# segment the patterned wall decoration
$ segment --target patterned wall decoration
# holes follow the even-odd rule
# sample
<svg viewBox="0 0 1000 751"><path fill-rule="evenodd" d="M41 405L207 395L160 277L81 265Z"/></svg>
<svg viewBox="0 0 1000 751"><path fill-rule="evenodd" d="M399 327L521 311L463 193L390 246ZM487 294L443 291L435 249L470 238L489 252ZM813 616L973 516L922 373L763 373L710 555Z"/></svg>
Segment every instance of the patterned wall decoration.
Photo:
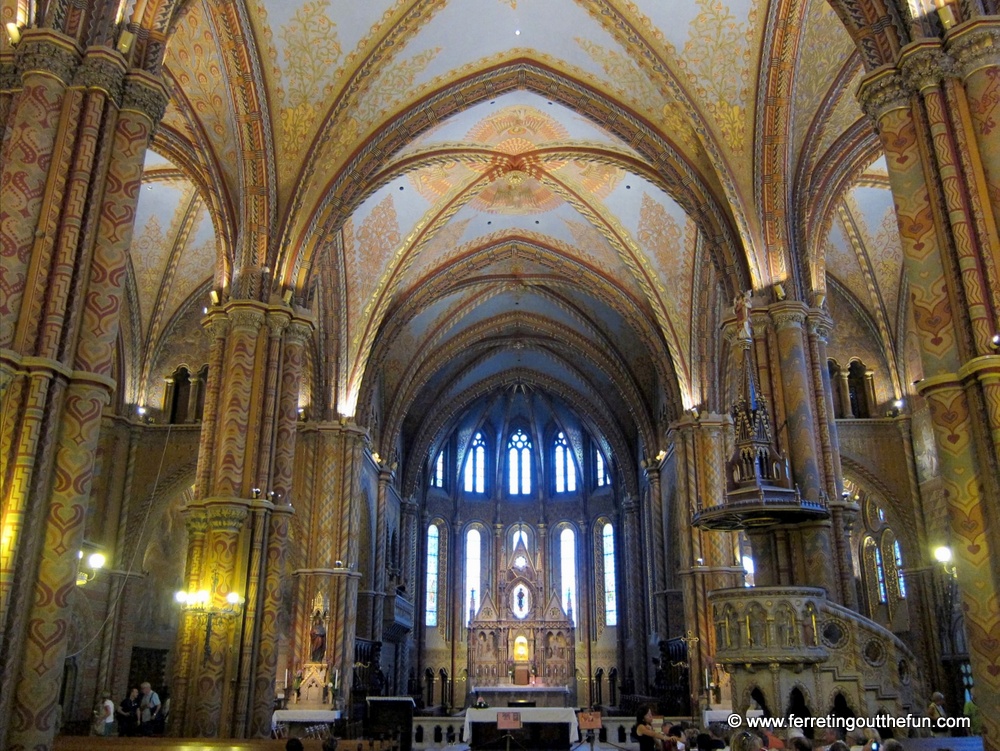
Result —
<svg viewBox="0 0 1000 751"><path fill-rule="evenodd" d="M754 39L761 32L757 27L760 10L758 1L751 2L745 18L737 18L730 6L718 0L697 0L700 12L691 25L690 36L678 61L715 123L726 145L734 153L744 152L748 144L747 136L750 128L751 105L750 88L757 62L752 52ZM736 162L733 170L745 177L749 175L748 165L744 162L742 167Z"/></svg>
<svg viewBox="0 0 1000 751"><path fill-rule="evenodd" d="M805 12L801 38L799 44L799 57L805 64L796 72L791 116L793 121L793 156L798 159L809 128L815 124L807 119L814 115L830 92L830 87L841 67L854 51L854 44L836 14L826 1L811 1ZM838 128L839 122L814 123L838 136L844 131ZM854 110L855 119L861 115L855 99ZM848 93L843 98L854 100Z"/></svg>
<svg viewBox="0 0 1000 751"><path fill-rule="evenodd" d="M671 320L675 321L681 350L686 354L689 350L692 318L687 314L690 309L694 266L694 246L685 243L685 227L680 224L655 200L644 192L637 236L640 246L649 255L661 277L660 281L663 287L670 290L670 294L661 298Z"/></svg>
<svg viewBox="0 0 1000 751"><path fill-rule="evenodd" d="M236 148L239 141L235 130L236 118L230 108L229 99L220 83L225 80L217 41L204 15L204 7L198 3L184 3L177 19L172 43L168 47L164 64L183 90L204 133L218 157L218 163L230 191L237 192L240 184L238 170L240 162L237 158Z"/></svg>

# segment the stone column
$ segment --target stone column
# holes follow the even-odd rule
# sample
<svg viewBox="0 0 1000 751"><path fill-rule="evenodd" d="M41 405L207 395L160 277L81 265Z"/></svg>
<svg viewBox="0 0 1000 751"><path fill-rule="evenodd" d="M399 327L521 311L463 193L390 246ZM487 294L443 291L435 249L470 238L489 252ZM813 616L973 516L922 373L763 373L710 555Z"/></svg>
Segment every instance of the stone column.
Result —
<svg viewBox="0 0 1000 751"><path fill-rule="evenodd" d="M851 402L850 395L849 374L849 370L841 370L838 374L836 387L839 389L840 398L840 402L842 406L844 418L854 418L853 408Z"/></svg>
<svg viewBox="0 0 1000 751"><path fill-rule="evenodd" d="M678 530L686 631L689 638L698 639L688 645L691 697L695 707L703 687L705 669L710 667L717 647L711 612L707 597L712 590L741 586L743 569L734 564L734 543L731 533L703 530L692 526L692 518L703 508L717 505L725 501L726 482L724 472L727 459L725 434L731 424L728 416L704 413L697 417L687 414L670 427L675 435L675 449L677 457L677 500L674 522Z"/></svg>
<svg viewBox="0 0 1000 751"><path fill-rule="evenodd" d="M622 524L623 530L626 597L626 622L625 637L626 653L630 656L625 662L625 676L630 668L634 668L636 685L645 687L647 680L647 669L644 608L645 596L642 573L643 567L642 561L643 551L639 527L640 510L638 500L626 495L622 502Z"/></svg>
<svg viewBox="0 0 1000 751"><path fill-rule="evenodd" d="M10 105L0 165L3 199L0 209L0 285L6 290L0 305L0 383L4 384L0 439L3 466L9 467L0 502L5 535L0 547L0 686L0 745L10 749L45 748L51 742L65 654L69 594L74 588L103 410L115 386L111 377L123 291L117 281L125 268L143 160L152 130L162 115L167 96L160 81L140 71L128 71L123 57L108 48L92 48L82 55L72 40L48 29L29 29L18 47L16 61L22 92Z"/></svg>
<svg viewBox="0 0 1000 751"><path fill-rule="evenodd" d="M162 406L163 417L165 422L173 422L173 414L172 416L174 398L176 386L176 379L172 376L168 376L164 378L165 385Z"/></svg>
<svg viewBox="0 0 1000 751"><path fill-rule="evenodd" d="M858 611L857 589L854 582L853 548L851 544L853 529L859 509L852 499L843 497L843 481L838 431L834 417L832 392L828 369L824 366L828 360L826 347L833 322L824 311L812 310L808 314L808 340L810 355L813 364L812 372L819 440L825 478L825 491L830 501L833 547L836 553L835 562L838 573L841 603L853 610Z"/></svg>
<svg viewBox="0 0 1000 751"><path fill-rule="evenodd" d="M935 434L945 496L948 500L953 545L969 640L970 657L985 728L992 738L1000 737L1000 641L996 637L1000 624L996 603L1000 593L1000 497L996 440L988 434L1000 418L1000 408L983 388L981 376L996 368L997 356L989 353L989 341L983 341L984 304L997 287L982 273L982 261L994 262L998 245L968 241L978 220L964 217L953 199L971 190L980 196L985 187L965 173L968 164L977 162L976 153L961 152L961 162L949 161L948 119L954 109L963 109L946 64L936 71L919 65L921 54L904 66L910 73L905 79L899 69L885 68L867 77L858 92L863 107L875 123L883 145L898 219L906 272L910 285L925 377L918 387L928 401ZM948 206L949 217L941 216L940 205ZM955 195L947 199L941 193L954 191ZM978 298L968 296L978 290L982 293Z"/></svg>
<svg viewBox="0 0 1000 751"><path fill-rule="evenodd" d="M804 498L817 502L828 502L818 449L818 431L815 415L816 396L813 387L805 333L806 309L801 303L791 301L770 306L769 313L774 325L778 363L771 363L772 374L777 366L788 430L787 452L791 461L792 474ZM826 588L828 598L842 604L847 596L843 590L842 562L836 557L830 521L818 521L798 525L794 532L801 542L798 552L807 559L833 561L833 566L809 566L793 564L792 568L798 584Z"/></svg>
<svg viewBox="0 0 1000 751"><path fill-rule="evenodd" d="M313 600L317 594L330 605L324 660L337 685L334 692L349 708L351 699L360 575L358 571L360 529L361 479L367 435L363 429L345 418L337 423L323 423L316 426L317 433L315 463L317 476L312 498L306 499L313 509L307 540L303 542L308 553L307 566L294 573L308 582L303 590L307 599L296 610L302 621L295 626L302 633L308 633ZM294 659L300 665L310 660L308 639L302 639Z"/></svg>
<svg viewBox="0 0 1000 751"><path fill-rule="evenodd" d="M202 386L202 379L200 373L191 373L189 379L189 388L186 419L187 423L198 423L199 394Z"/></svg>
<svg viewBox="0 0 1000 751"><path fill-rule="evenodd" d="M667 623L665 541L664 533L661 473L666 452L660 452L657 456L646 461L643 466L649 485L649 502L646 515L647 538L649 546L648 562L651 573L650 582L652 597L650 611L652 630L650 642L654 646L667 637L668 628Z"/></svg>
<svg viewBox="0 0 1000 751"><path fill-rule="evenodd" d="M392 468L385 464L380 464L376 506L376 525L374 587L372 629L372 640L382 642L384 603L387 595L386 588L386 554L389 543L388 536L388 494L393 474Z"/></svg>

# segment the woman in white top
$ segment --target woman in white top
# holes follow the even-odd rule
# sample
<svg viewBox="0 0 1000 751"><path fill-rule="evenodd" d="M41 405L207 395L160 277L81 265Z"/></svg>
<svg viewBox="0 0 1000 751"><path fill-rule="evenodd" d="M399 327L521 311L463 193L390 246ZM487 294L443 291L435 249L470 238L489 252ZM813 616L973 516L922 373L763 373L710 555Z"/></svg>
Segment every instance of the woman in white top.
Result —
<svg viewBox="0 0 1000 751"><path fill-rule="evenodd" d="M100 714L95 722L95 730L99 736L111 736L115 719L115 706L110 697L110 692L106 691L102 693L102 700L99 706L99 710Z"/></svg>

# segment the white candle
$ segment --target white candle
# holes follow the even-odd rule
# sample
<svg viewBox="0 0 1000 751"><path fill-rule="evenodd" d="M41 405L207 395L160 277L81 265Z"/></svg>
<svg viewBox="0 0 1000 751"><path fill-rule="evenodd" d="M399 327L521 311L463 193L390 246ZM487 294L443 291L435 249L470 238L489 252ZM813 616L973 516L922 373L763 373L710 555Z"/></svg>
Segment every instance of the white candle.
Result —
<svg viewBox="0 0 1000 751"><path fill-rule="evenodd" d="M709 669L705 667L705 686L707 687L709 684Z"/></svg>
<svg viewBox="0 0 1000 751"><path fill-rule="evenodd" d="M285 673L284 686L287 690L288 684L288 669L286 668Z"/></svg>

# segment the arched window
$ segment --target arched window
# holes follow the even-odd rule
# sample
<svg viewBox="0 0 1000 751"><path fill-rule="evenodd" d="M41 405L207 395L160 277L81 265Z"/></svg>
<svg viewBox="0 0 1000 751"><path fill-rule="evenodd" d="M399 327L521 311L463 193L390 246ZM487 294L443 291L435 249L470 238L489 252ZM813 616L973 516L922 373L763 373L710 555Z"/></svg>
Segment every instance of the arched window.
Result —
<svg viewBox="0 0 1000 751"><path fill-rule="evenodd" d="M429 627L437 626L438 604L439 562L439 529L435 523L428 526L427 539L427 562L426 585L425 618L425 625Z"/></svg>
<svg viewBox="0 0 1000 751"><path fill-rule="evenodd" d="M900 598L906 598L906 588L905 579L903 575L903 566L899 541L895 540L893 544L894 562L896 579Z"/></svg>
<svg viewBox="0 0 1000 751"><path fill-rule="evenodd" d="M560 561L561 583L561 598L564 611L568 614L572 611L573 622L576 623L576 613L573 605L576 601L576 569L575 532L569 528L564 528L560 535Z"/></svg>
<svg viewBox="0 0 1000 751"><path fill-rule="evenodd" d="M878 595L878 599L880 603L887 603L887 594L885 578L885 568L881 552L876 544L874 547L874 561Z"/></svg>
<svg viewBox="0 0 1000 751"><path fill-rule="evenodd" d="M576 470L575 463L572 457L569 445L564 433L560 431L557 435L554 442L555 493L576 492Z"/></svg>
<svg viewBox="0 0 1000 751"><path fill-rule="evenodd" d="M599 449L595 449L595 464L596 486L599 487L603 487L610 484L610 477L607 470L603 454Z"/></svg>
<svg viewBox="0 0 1000 751"><path fill-rule="evenodd" d="M597 483L597 487L602 488L606 485L611 485L611 476L608 472L608 466L604 459L604 454L602 454L600 449L594 449L594 474Z"/></svg>
<svg viewBox="0 0 1000 751"><path fill-rule="evenodd" d="M606 626L617 626L617 602L614 535L611 523L605 523L602 530L603 564L604 569L605 617Z"/></svg>
<svg viewBox="0 0 1000 751"><path fill-rule="evenodd" d="M858 418L868 418L872 416L872 399L874 395L871 386L872 375L863 362L855 361L850 364L848 375L848 390L851 409L854 416Z"/></svg>
<svg viewBox="0 0 1000 751"><path fill-rule="evenodd" d="M477 432L474 437L465 466L464 477L464 490L468 492L485 493L485 482L486 444L481 432Z"/></svg>
<svg viewBox="0 0 1000 751"><path fill-rule="evenodd" d="M530 438L519 428L511 437L508 443L509 491L510 495L526 495L531 493L531 450L532 446Z"/></svg>
<svg viewBox="0 0 1000 751"><path fill-rule="evenodd" d="M445 469L445 462L444 449L438 455L434 466L434 470L431 476L431 487L444 488Z"/></svg>
<svg viewBox="0 0 1000 751"><path fill-rule="evenodd" d="M834 407L834 414L835 418L845 418L845 408L843 400L843 395L840 383L841 379L841 369L839 364L833 359L829 359L827 365L830 384Z"/></svg>
<svg viewBox="0 0 1000 751"><path fill-rule="evenodd" d="M471 617L478 611L482 599L481 580L481 533L476 529L470 529L466 536L465 596L466 610L466 626L471 621Z"/></svg>

